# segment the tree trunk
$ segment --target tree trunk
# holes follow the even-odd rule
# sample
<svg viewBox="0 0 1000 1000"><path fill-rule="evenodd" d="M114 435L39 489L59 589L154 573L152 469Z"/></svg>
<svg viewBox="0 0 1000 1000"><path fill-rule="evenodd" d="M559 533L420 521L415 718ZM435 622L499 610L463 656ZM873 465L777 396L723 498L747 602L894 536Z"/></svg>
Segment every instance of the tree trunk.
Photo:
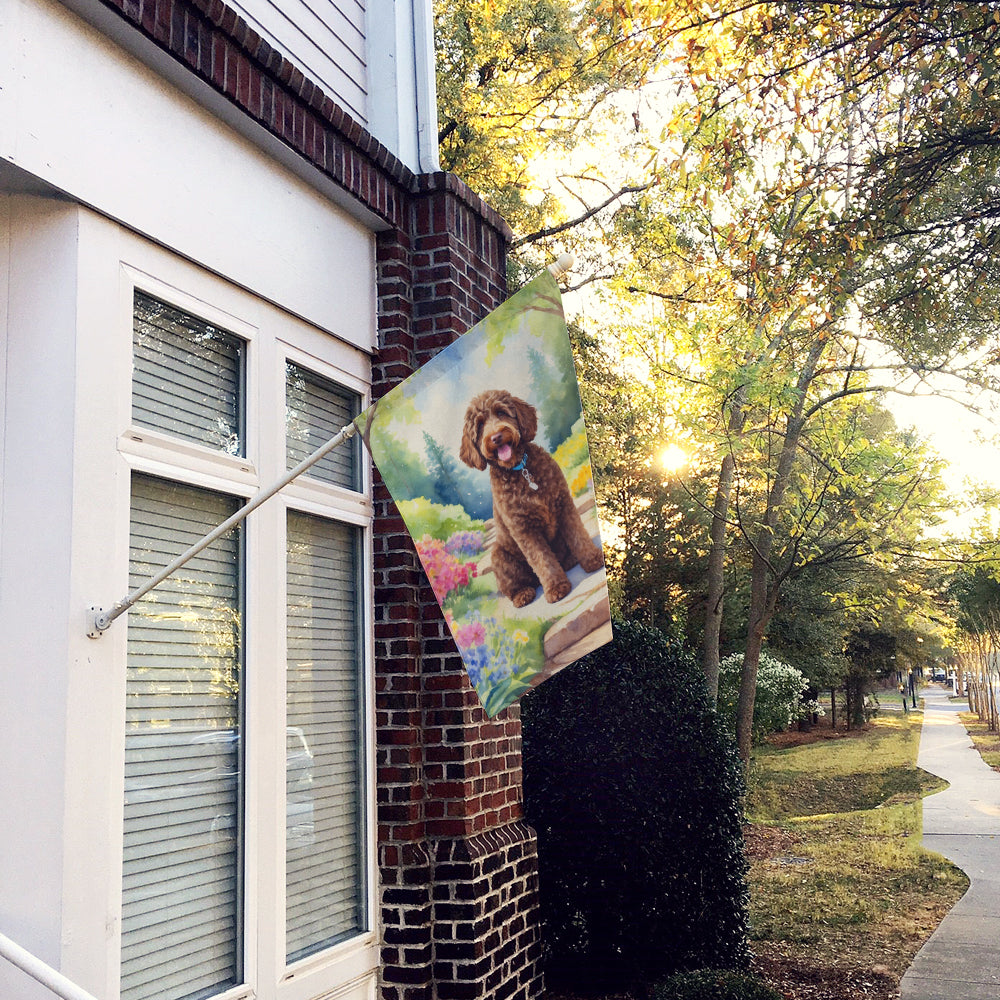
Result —
<svg viewBox="0 0 1000 1000"><path fill-rule="evenodd" d="M717 706L720 664L720 637L724 605L724 580L727 522L730 494L734 478L735 462L732 452L727 452L722 463L715 497L710 533L710 549L707 573L707 590L704 631L702 649L702 662L710 704L713 709Z"/></svg>
<svg viewBox="0 0 1000 1000"><path fill-rule="evenodd" d="M765 543L766 554L756 549L752 560L749 623L737 706L736 729L738 752L746 770L749 766L752 744L752 728L756 691L756 685L760 656L767 626L773 613L777 592L770 593L767 585L769 568L767 558L771 546Z"/></svg>
<svg viewBox="0 0 1000 1000"><path fill-rule="evenodd" d="M824 348L824 340L818 339L811 347L798 378L796 403L787 418L775 475L768 495L763 522L752 544L751 587L748 629L737 710L736 726L738 751L746 772L748 772L752 745L752 724L760 653L768 624L774 612L781 580L771 564L775 539L800 440L805 426L804 411L807 391Z"/></svg>
<svg viewBox="0 0 1000 1000"><path fill-rule="evenodd" d="M768 586L769 578L775 575L770 563L779 517L803 425L797 414L788 420L776 475L769 494L764 523L755 541L751 569L751 584L748 629L741 678L736 724L738 750L745 769L748 769L752 744L752 725L759 660L766 631L777 601L779 581L775 579L772 586Z"/></svg>
<svg viewBox="0 0 1000 1000"><path fill-rule="evenodd" d="M702 662L710 704L713 709L717 706L720 663L720 637L724 606L724 579L728 514L735 471L735 455L730 445L723 458L714 502L710 534L710 548L707 573L707 590L702 651ZM740 435L745 422L743 406L746 395L746 387L740 387L734 394L728 424L728 433L731 438Z"/></svg>

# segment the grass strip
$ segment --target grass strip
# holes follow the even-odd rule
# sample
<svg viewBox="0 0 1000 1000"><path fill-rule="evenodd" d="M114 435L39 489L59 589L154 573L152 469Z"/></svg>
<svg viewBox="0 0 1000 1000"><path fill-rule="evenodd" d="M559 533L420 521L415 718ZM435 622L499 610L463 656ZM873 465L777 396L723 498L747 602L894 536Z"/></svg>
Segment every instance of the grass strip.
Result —
<svg viewBox="0 0 1000 1000"><path fill-rule="evenodd" d="M986 723L982 721L975 712L963 712L958 714L967 731L975 747L985 763L995 770L1000 771L1000 734L990 731Z"/></svg>
<svg viewBox="0 0 1000 1000"><path fill-rule="evenodd" d="M946 787L946 783L915 766L922 713L886 713L860 732L783 749L764 747L755 757L748 799L752 938L759 955L835 968L867 968L898 981L919 948L968 885L966 877L946 860L921 848L922 796Z"/></svg>

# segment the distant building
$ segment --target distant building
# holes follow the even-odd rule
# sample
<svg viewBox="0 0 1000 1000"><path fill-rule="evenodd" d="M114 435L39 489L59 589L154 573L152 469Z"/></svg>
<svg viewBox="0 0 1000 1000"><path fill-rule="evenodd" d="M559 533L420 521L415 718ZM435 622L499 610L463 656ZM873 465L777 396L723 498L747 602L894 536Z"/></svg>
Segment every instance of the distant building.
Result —
<svg viewBox="0 0 1000 1000"><path fill-rule="evenodd" d="M190 562L96 638L91 608L110 607L502 300L508 227L436 160L431 0L5 0L0 15L0 931L101 1000L322 1000L384 997L388 1000L525 1000L539 992L535 838L521 821L520 726L516 708L491 722L483 716L400 522L357 446L343 447ZM52 994L0 957L0 995L7 1000L51 1000Z"/></svg>

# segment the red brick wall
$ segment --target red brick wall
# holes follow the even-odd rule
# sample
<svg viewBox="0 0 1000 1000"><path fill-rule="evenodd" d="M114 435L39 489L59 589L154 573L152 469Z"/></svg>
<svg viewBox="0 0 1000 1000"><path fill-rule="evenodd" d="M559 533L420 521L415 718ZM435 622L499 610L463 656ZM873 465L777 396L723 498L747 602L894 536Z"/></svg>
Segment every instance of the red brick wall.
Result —
<svg viewBox="0 0 1000 1000"><path fill-rule="evenodd" d="M537 862L533 832L521 823L521 762L519 709L515 706L490 721L482 711L398 513L381 484L376 486L376 671L379 748L380 867L382 872L384 944L383 992L386 1000L475 1000L487 998L527 1000L538 993ZM379 237L379 287L381 328L375 392L383 391L449 344L505 297L504 264L507 231L484 222L453 177L424 178L413 204L414 227L410 234L386 233ZM400 294L409 281L410 296Z"/></svg>
<svg viewBox="0 0 1000 1000"><path fill-rule="evenodd" d="M377 792L381 919L383 946L382 990L385 1000L528 1000L540 992L536 851L533 832L522 823L520 723L517 706L490 722L484 715L419 565L411 542L384 487L376 483L375 590ZM219 0L101 0L109 7L352 195L387 226L378 236L379 349L374 361L375 395L388 390L480 319L505 297L505 256L510 233L503 221L454 176L443 173L415 176Z"/></svg>

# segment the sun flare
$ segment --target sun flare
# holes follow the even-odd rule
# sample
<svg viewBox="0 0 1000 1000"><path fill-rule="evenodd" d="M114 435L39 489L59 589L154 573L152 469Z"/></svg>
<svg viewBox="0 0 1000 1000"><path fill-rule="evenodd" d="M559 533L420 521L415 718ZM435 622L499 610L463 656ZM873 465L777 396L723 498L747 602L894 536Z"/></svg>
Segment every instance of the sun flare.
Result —
<svg viewBox="0 0 1000 1000"><path fill-rule="evenodd" d="M689 462L689 454L681 447L675 443L671 443L663 448L659 453L658 460L660 466L669 472L677 472Z"/></svg>

